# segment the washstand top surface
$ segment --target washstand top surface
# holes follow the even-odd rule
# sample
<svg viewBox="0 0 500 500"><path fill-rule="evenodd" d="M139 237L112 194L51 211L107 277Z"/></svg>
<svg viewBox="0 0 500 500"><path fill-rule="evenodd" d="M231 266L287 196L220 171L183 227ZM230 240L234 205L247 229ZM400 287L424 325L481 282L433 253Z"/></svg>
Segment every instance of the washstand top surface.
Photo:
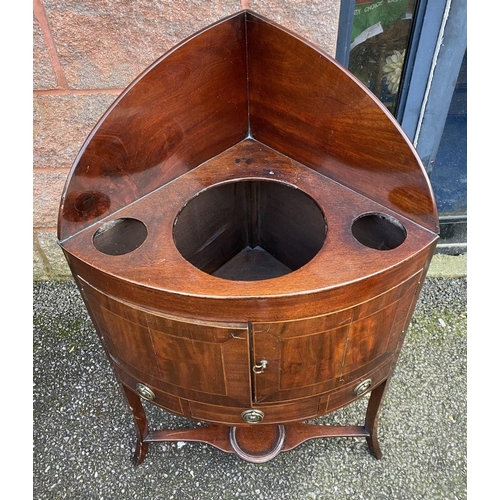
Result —
<svg viewBox="0 0 500 500"><path fill-rule="evenodd" d="M436 241L439 226L435 201L428 177L410 141L387 109L352 75L327 54L300 37L257 14L245 9L206 28L174 47L142 73L109 108L87 138L72 167L61 200L58 222L58 239L65 250L92 267L128 281L188 295L255 296L263 293L262 283L224 279L202 271L175 247L173 229L182 208L201 192L219 184L238 181L277 182L302 191L317 204L324 217L325 234L315 253L290 273L267 280L264 295L297 294L334 287L397 267ZM107 236L113 235L115 230L130 232L132 241L114 255L106 249ZM373 242L373 232L388 229L389 244Z"/></svg>
<svg viewBox="0 0 500 500"><path fill-rule="evenodd" d="M411 266L413 273L419 271L425 251L437 238L433 232L329 178L253 140L248 139L97 223L81 231L63 243L65 250L92 268L129 282L187 297L258 297L289 296L322 291L352 283L391 270L397 275L398 266L408 266L414 256L421 260ZM223 254L233 257L247 245L247 218L261 209L260 223L262 229L251 246L262 247L290 269L269 278L233 278L209 267Z"/></svg>

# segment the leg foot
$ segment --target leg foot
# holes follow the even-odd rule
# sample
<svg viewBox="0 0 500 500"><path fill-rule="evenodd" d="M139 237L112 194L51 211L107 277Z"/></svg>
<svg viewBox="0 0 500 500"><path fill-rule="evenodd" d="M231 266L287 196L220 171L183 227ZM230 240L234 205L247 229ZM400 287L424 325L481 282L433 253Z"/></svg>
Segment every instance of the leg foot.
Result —
<svg viewBox="0 0 500 500"><path fill-rule="evenodd" d="M372 456L379 460L382 458L382 453L376 435L371 436L366 438L369 450Z"/></svg>
<svg viewBox="0 0 500 500"><path fill-rule="evenodd" d="M136 443L136 447L134 455L133 460L135 466L139 466L142 463L146 456L148 451L148 443L144 443L138 436Z"/></svg>

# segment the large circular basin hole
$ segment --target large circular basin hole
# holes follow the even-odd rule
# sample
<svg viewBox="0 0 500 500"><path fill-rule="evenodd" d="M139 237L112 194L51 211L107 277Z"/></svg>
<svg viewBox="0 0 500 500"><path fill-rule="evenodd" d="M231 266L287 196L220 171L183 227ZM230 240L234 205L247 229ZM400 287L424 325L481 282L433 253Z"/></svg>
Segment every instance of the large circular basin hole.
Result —
<svg viewBox="0 0 500 500"><path fill-rule="evenodd" d="M353 223L351 229L354 236L360 243L370 248L381 250L389 250L394 249L401 245L405 240L407 235L405 227L395 218L386 214L380 213L370 213L359 216Z"/></svg>
<svg viewBox="0 0 500 500"><path fill-rule="evenodd" d="M147 229L144 223L134 218L120 218L108 222L102 225L95 233L93 237L93 243L95 248L102 253L109 255L123 255L131 252L139 247L147 239Z"/></svg>
<svg viewBox="0 0 500 500"><path fill-rule="evenodd" d="M241 281L251 281L276 278L294 271L308 263L320 250L325 240L327 227L324 215L317 203L303 191L278 181L253 180L242 180L216 185L198 193L179 212L174 225L173 234L176 247L185 259L202 271L220 278Z"/></svg>

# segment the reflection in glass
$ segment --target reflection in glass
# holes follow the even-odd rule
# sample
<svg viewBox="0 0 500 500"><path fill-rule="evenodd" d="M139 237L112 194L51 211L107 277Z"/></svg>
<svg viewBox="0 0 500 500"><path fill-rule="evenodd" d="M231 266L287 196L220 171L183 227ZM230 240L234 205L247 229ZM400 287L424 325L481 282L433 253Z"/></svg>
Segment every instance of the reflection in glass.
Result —
<svg viewBox="0 0 500 500"><path fill-rule="evenodd" d="M385 105L395 115L399 95L401 78L410 37L417 0L356 0L355 4L349 61L349 70L365 84Z"/></svg>

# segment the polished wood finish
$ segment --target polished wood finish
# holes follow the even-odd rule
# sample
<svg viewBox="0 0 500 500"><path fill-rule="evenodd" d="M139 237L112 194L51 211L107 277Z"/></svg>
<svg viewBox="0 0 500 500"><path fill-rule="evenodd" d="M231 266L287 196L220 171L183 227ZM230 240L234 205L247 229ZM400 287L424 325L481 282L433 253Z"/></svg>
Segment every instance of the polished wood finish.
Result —
<svg viewBox="0 0 500 500"><path fill-rule="evenodd" d="M254 463L261 463L314 437L365 436L371 454L382 457L377 437L378 414L437 240L437 217L433 194L419 158L395 120L356 79L327 55L295 35L251 11L243 11L208 27L165 54L126 89L94 128L75 161L62 196L58 228L59 241L134 418L137 431L136 464L143 462L150 442L179 440L204 442ZM371 392L364 426L327 427L304 423L348 404ZM149 431L143 399L170 412L208 424L194 429Z"/></svg>
<svg viewBox="0 0 500 500"><path fill-rule="evenodd" d="M276 150L282 152L309 167L400 213L434 231L438 230L435 205L426 177L407 137L402 133L395 133L399 127L383 106L360 84L328 56L289 32L255 15L249 15L247 23L250 119L252 136Z"/></svg>
<svg viewBox="0 0 500 500"><path fill-rule="evenodd" d="M245 15L236 15L205 30L168 52L136 79L103 116L85 143L75 162L64 193L59 230L61 240L123 207L216 155L243 139L247 135L248 121Z"/></svg>

